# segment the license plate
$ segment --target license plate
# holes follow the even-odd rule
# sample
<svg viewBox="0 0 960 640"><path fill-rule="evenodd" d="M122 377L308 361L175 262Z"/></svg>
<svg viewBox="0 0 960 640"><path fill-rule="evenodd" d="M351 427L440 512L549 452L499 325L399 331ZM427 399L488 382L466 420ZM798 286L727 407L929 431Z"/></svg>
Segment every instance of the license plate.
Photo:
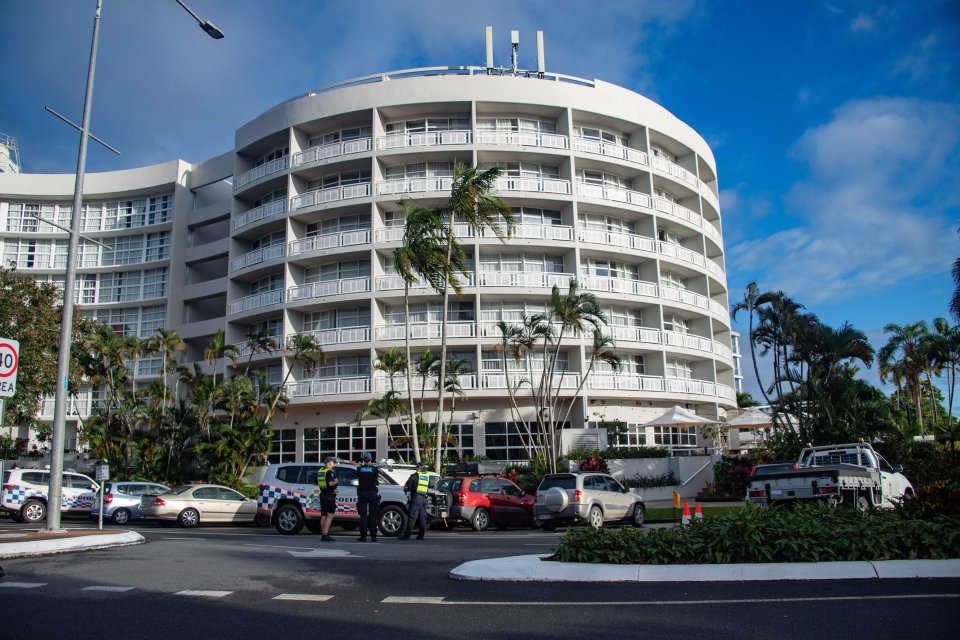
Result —
<svg viewBox="0 0 960 640"><path fill-rule="evenodd" d="M448 512L446 511L441 511L440 513L440 517L443 518L447 518L448 516Z"/></svg>
<svg viewBox="0 0 960 640"><path fill-rule="evenodd" d="M782 494L782 490L772 490L771 493L771 495L780 495Z"/></svg>

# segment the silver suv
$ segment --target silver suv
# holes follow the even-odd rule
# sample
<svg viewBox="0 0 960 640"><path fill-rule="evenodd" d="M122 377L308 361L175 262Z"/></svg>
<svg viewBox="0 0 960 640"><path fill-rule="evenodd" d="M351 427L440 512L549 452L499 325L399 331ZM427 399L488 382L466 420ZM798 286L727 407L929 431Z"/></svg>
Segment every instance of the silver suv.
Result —
<svg viewBox="0 0 960 640"><path fill-rule="evenodd" d="M534 515L536 522L548 531L554 530L559 524L568 523L576 524L586 522L595 528L614 523L628 523L640 528L643 524L645 508L641 497L628 489L610 475L599 473L583 472L551 474L545 476L537 489Z"/></svg>

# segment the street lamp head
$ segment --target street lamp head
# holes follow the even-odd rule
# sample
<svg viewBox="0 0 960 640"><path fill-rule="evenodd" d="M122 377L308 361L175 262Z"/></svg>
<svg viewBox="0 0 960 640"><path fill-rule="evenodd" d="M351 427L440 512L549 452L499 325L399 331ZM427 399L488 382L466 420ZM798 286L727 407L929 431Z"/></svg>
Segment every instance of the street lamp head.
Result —
<svg viewBox="0 0 960 640"><path fill-rule="evenodd" d="M209 21L204 21L198 24L209 36L215 39L224 39L224 33L212 23Z"/></svg>

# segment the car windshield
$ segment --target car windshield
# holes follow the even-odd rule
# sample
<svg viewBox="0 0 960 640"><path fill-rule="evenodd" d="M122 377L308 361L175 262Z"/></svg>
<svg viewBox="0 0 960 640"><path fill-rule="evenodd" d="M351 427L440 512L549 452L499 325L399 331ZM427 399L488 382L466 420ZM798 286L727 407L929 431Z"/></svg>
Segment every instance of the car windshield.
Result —
<svg viewBox="0 0 960 640"><path fill-rule="evenodd" d="M756 468L754 475L760 476L794 470L794 463L785 463L783 464L775 464L761 465Z"/></svg>
<svg viewBox="0 0 960 640"><path fill-rule="evenodd" d="M166 492L164 495L180 495L192 489L194 487L191 485L182 485L177 487Z"/></svg>
<svg viewBox="0 0 960 640"><path fill-rule="evenodd" d="M440 491L445 492L455 492L460 490L463 480L459 478L454 479L443 479L439 481L436 488Z"/></svg>
<svg viewBox="0 0 960 640"><path fill-rule="evenodd" d="M565 490L572 490L576 488L576 477L571 475L566 475L562 476L550 476L543 478L539 487L538 486L538 491L545 491L554 487L559 487Z"/></svg>

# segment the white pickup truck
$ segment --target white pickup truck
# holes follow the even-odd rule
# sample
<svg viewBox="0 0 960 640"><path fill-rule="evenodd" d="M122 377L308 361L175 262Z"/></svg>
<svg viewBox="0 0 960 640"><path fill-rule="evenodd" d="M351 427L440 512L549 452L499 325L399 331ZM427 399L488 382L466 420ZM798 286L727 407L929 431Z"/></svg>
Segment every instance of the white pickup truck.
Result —
<svg viewBox="0 0 960 640"><path fill-rule="evenodd" d="M747 499L755 505L762 506L799 501L823 500L833 504L842 504L863 510L872 507L893 507L898 500L914 492L912 485L902 474L903 468L899 465L891 466L870 444L862 443L845 444L804 448L801 453L796 468L751 479L747 486Z"/></svg>

